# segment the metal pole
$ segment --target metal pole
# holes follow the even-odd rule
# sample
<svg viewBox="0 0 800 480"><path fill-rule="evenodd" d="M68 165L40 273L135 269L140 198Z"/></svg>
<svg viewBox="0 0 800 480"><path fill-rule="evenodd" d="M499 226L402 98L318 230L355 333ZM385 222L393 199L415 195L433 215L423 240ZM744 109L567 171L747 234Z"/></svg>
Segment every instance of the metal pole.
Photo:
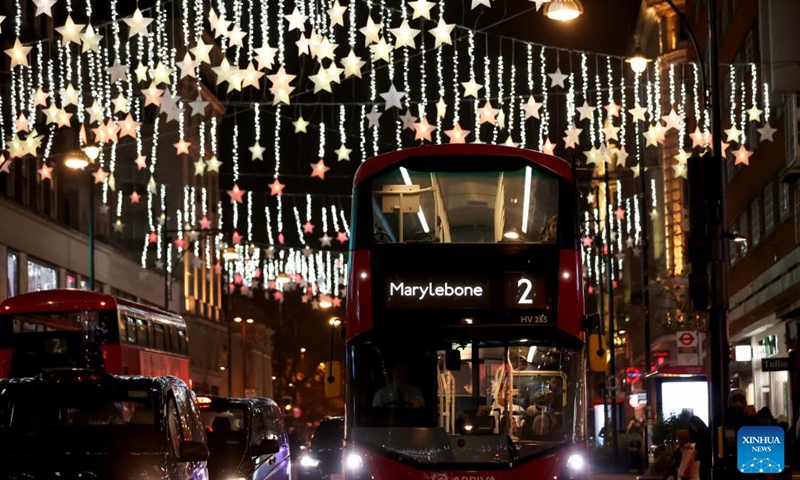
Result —
<svg viewBox="0 0 800 480"><path fill-rule="evenodd" d="M232 297L229 290L225 293L226 303L226 312L225 316L228 330L227 347L227 372L228 396L233 396L232 389L232 320L231 316L232 308ZM227 284L225 288L227 289Z"/></svg>
<svg viewBox="0 0 800 480"><path fill-rule="evenodd" d="M169 311L170 296L169 277L169 273L167 267L167 258L170 239L166 235L167 225L167 218L166 214L167 210L167 197L165 194L163 206L164 218L164 223L162 227L162 254L161 256L163 264L164 272L164 310Z"/></svg>
<svg viewBox="0 0 800 480"><path fill-rule="evenodd" d="M94 186L93 177L90 175L89 186L89 226L88 230L89 252L89 287L90 291L95 291L95 243L94 226L95 222L94 215Z"/></svg>
<svg viewBox="0 0 800 480"><path fill-rule="evenodd" d="M726 200L725 183L725 164L722 153L720 98L719 83L719 61L718 57L716 1L709 1L708 6L709 36L709 66L710 72L712 145L714 158L719 160L718 176L719 196L709 223L709 235L712 249L711 302L708 318L708 326L710 349L710 363L709 408L712 437L712 449L716 454L712 456L712 477L718 479L726 476L723 452L721 448L724 437L724 413L729 387L729 353L727 315L728 309L728 281L727 277L728 257L728 242L724 237Z"/></svg>
<svg viewBox="0 0 800 480"><path fill-rule="evenodd" d="M611 242L610 238L611 226L609 215L610 195L610 183L608 169L608 165L604 166L605 174L605 195L606 199L605 210L605 228L608 241L605 247L605 256L607 276L609 322L608 343L611 350L610 363L610 385L607 389L611 391L612 404L611 416L614 430L613 443L612 445L615 465L619 457L618 432L617 398L616 373L616 348L614 342L614 338L616 331L614 311L612 271L611 248Z"/></svg>
<svg viewBox="0 0 800 480"><path fill-rule="evenodd" d="M243 320L241 329L242 345L242 358L243 380L243 396L246 397L247 395L247 382L248 378L247 373L247 363L246 359L247 351L247 342L246 338L247 332L247 322Z"/></svg>

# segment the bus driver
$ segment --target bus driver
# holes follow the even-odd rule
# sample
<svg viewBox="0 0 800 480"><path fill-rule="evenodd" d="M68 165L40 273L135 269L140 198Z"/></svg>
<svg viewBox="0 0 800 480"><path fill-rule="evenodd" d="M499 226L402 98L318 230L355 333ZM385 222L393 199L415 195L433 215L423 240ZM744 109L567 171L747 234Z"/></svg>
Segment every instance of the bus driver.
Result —
<svg viewBox="0 0 800 480"><path fill-rule="evenodd" d="M425 403L420 389L408 383L409 376L408 367L402 363L398 363L393 366L391 371L392 379L392 383L388 384L377 391L373 399L373 407L392 407L396 406L405 407L423 407Z"/></svg>

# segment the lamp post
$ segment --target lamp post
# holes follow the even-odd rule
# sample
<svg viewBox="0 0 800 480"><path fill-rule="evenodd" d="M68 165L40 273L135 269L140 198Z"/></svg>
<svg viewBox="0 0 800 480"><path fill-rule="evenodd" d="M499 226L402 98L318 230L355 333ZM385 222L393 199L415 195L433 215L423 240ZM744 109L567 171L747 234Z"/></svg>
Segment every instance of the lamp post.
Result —
<svg viewBox="0 0 800 480"><path fill-rule="evenodd" d="M254 318L248 318L245 320L240 316L233 317L233 322L241 326L241 337L240 346L242 354L243 387L243 396L247 397L247 384L248 380L246 355L247 341L247 326L254 323ZM229 395L233 396L231 391L232 377L232 373L229 368ZM232 329L229 324L229 345L231 345Z"/></svg>
<svg viewBox="0 0 800 480"><path fill-rule="evenodd" d="M337 317L331 317L329 320L329 324L331 325L330 342L330 359L328 367L328 374L325 380L329 383L333 383L336 380L333 375L333 359L334 337L334 332L342 326L342 321Z"/></svg>
<svg viewBox="0 0 800 480"><path fill-rule="evenodd" d="M583 7L580 0L552 0L544 5L543 14L550 19L564 22L572 20L583 14Z"/></svg>
<svg viewBox="0 0 800 480"><path fill-rule="evenodd" d="M99 156L100 151L98 146L94 144L87 144L81 149L71 151L64 157L64 164L67 168L84 171L88 166L93 165L95 161ZM89 183L89 222L88 231L89 265L89 287L91 291L95 291L95 261L94 214L94 184L91 180Z"/></svg>

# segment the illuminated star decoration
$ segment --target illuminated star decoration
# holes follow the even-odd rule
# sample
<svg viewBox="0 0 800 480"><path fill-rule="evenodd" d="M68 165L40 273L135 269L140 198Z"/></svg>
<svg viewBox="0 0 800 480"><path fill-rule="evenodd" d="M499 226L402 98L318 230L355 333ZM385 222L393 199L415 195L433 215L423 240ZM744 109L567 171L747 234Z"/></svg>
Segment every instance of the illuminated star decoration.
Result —
<svg viewBox="0 0 800 480"><path fill-rule="evenodd" d="M556 145L554 144L547 138L543 144L542 147L542 152L543 152L549 155L554 155L554 150Z"/></svg>
<svg viewBox="0 0 800 480"><path fill-rule="evenodd" d="M553 74L547 74L551 80L551 88L556 86L560 86L562 88L566 88L564 84L565 80L569 77L566 75L561 73L559 66Z"/></svg>
<svg viewBox="0 0 800 480"><path fill-rule="evenodd" d="M313 233L315 227L314 224L309 221L306 221L303 225L303 233Z"/></svg>
<svg viewBox="0 0 800 480"><path fill-rule="evenodd" d="M345 78L349 78L351 76L355 76L362 79L361 69L366 63L366 61L361 60L361 57L355 55L354 49L353 51L352 48L348 56L341 59L340 62L344 68L344 72Z"/></svg>
<svg viewBox="0 0 800 480"><path fill-rule="evenodd" d="M52 174L53 168L48 166L46 163L43 163L41 167L38 171L38 172L40 176L40 181L42 181L46 179L48 179L52 181Z"/></svg>
<svg viewBox="0 0 800 480"><path fill-rule="evenodd" d="M284 15L284 17L289 24L288 31L296 29L302 33L305 29L304 25L308 17L300 13L299 9L296 6L293 13L288 15Z"/></svg>
<svg viewBox="0 0 800 480"><path fill-rule="evenodd" d="M189 147L191 144L191 142L187 142L182 137L179 141L174 144L173 144L176 149L176 151L178 155L183 154L189 154Z"/></svg>
<svg viewBox="0 0 800 480"><path fill-rule="evenodd" d="M250 153L251 151L252 161L261 160L263 161L263 153L266 149L263 147L258 143L257 143L250 147L249 146Z"/></svg>
<svg viewBox="0 0 800 480"><path fill-rule="evenodd" d="M440 47L444 43L452 45L451 33L456 24L449 24L445 23L444 19L440 17L437 26L427 32L435 36L435 47Z"/></svg>
<svg viewBox="0 0 800 480"><path fill-rule="evenodd" d="M530 95L528 100L522 106L525 112L525 119L533 117L538 119L540 118L539 109L541 108L542 104L536 102L533 96L534 95Z"/></svg>
<svg viewBox="0 0 800 480"><path fill-rule="evenodd" d="M444 118L446 115L447 109L447 105L444 100L442 96L440 98L436 105L437 109L437 118Z"/></svg>
<svg viewBox="0 0 800 480"><path fill-rule="evenodd" d="M339 4L338 0L336 0L333 4L331 8L327 10L327 14L329 15L330 19L330 26L332 29L334 25L344 26L343 14L347 11L348 7L343 6Z"/></svg>
<svg viewBox="0 0 800 480"><path fill-rule="evenodd" d="M242 197L245 192L238 187L238 184L234 184L232 190L228 190L227 193L231 199L231 203L243 203Z"/></svg>
<svg viewBox="0 0 800 480"><path fill-rule="evenodd" d="M94 184L101 184L105 182L108 178L109 177L109 173L105 172L101 166L100 168L92 174L94 178Z"/></svg>
<svg viewBox="0 0 800 480"><path fill-rule="evenodd" d="M436 4L432 2L425 0L414 0L407 3L413 8L412 20L416 19L421 17L431 21L430 15L430 11Z"/></svg>
<svg viewBox="0 0 800 480"><path fill-rule="evenodd" d="M744 145L741 145L739 149L733 152L735 159L735 165L742 164L749 166L749 159L754 153L747 150Z"/></svg>
<svg viewBox="0 0 800 480"><path fill-rule="evenodd" d="M429 124L426 117L422 117L420 121L415 124L415 140L419 140L423 139L428 141L432 141L431 136L432 132L438 128Z"/></svg>
<svg viewBox="0 0 800 480"><path fill-rule="evenodd" d="M134 190L129 196L130 202L132 204L138 204L140 200L140 196L137 191Z"/></svg>
<svg viewBox="0 0 800 480"><path fill-rule="evenodd" d="M403 124L403 130L407 129L414 130L414 125L418 118L412 115L409 108L400 118Z"/></svg>
<svg viewBox="0 0 800 480"><path fill-rule="evenodd" d="M585 99L582 106L575 109L579 112L580 116L579 120L583 120L587 119L591 121L593 117L593 113L596 109L596 107L591 107Z"/></svg>
<svg viewBox="0 0 800 480"><path fill-rule="evenodd" d="M349 161L350 159L350 154L352 151L352 149L347 148L345 144L341 144L340 148L337 150L334 151L336 152L338 161Z"/></svg>
<svg viewBox="0 0 800 480"><path fill-rule="evenodd" d="M85 25L86 24L75 24L70 15L68 15L64 25L54 29L62 35L62 46L66 46L71 42L81 45L80 33Z"/></svg>
<svg viewBox="0 0 800 480"><path fill-rule="evenodd" d="M206 162L207 170L210 174L210 172L215 172L219 173L219 168L222 163L222 162L218 160L216 156L212 155Z"/></svg>
<svg viewBox="0 0 800 480"><path fill-rule="evenodd" d="M346 243L348 240L348 238L345 232L341 231L337 232L337 241L338 241L342 244Z"/></svg>
<svg viewBox="0 0 800 480"><path fill-rule="evenodd" d="M13 69L15 66L20 65L25 67L29 67L27 56L32 47L27 47L22 45L18 37L15 42L13 47L5 50L4 51L10 58L11 63L10 67Z"/></svg>
<svg viewBox="0 0 800 480"><path fill-rule="evenodd" d="M648 108L642 106L636 103L635 108L627 110L632 116L634 121L646 121L645 116L648 110Z"/></svg>
<svg viewBox="0 0 800 480"><path fill-rule="evenodd" d="M380 39L380 32L382 24L381 23L375 24L370 15L367 20L366 26L359 29L359 30L365 37L365 46L368 46L372 43L378 43Z"/></svg>
<svg viewBox="0 0 800 480"><path fill-rule="evenodd" d="M277 178L269 185L271 192L271 196L278 196L282 195L285 184L280 183L280 182Z"/></svg>
<svg viewBox="0 0 800 480"><path fill-rule="evenodd" d="M35 3L36 9L35 16L40 16L38 15L44 14L52 18L52 14L51 7L55 4L57 0L33 0L34 5Z"/></svg>
<svg viewBox="0 0 800 480"><path fill-rule="evenodd" d="M310 123L304 119L301 115L296 121L292 122L295 128L294 132L297 133L307 133L307 127Z"/></svg>
<svg viewBox="0 0 800 480"><path fill-rule="evenodd" d="M610 103L603 107L607 111L607 115L609 118L612 117L619 117L619 115L621 107L612 99Z"/></svg>
<svg viewBox="0 0 800 480"><path fill-rule="evenodd" d="M763 127L757 129L760 135L760 142L767 141L773 141L773 135L777 130L771 127L770 123L766 123Z"/></svg>
<svg viewBox="0 0 800 480"><path fill-rule="evenodd" d="M405 92L398 92L392 83L388 91L380 94L381 98L382 96L386 102L384 109L384 111L394 107L401 109L401 99L405 96Z"/></svg>
<svg viewBox="0 0 800 480"><path fill-rule="evenodd" d="M123 20L129 27L129 38L142 34L143 36L147 36L147 28L153 19L144 17L138 7L137 8L131 17L124 18Z"/></svg>
<svg viewBox="0 0 800 480"><path fill-rule="evenodd" d="M410 28L407 20L403 20L399 28L388 29L395 37L395 49L398 49L403 46L407 46L416 49L415 37L420 33L419 29Z"/></svg>
<svg viewBox="0 0 800 480"><path fill-rule="evenodd" d="M461 83L465 90L462 98L467 98L468 96L472 96L477 99L479 94L479 90L483 88L483 85L476 82L474 78L472 78L467 82L463 82Z"/></svg>
<svg viewBox="0 0 800 480"><path fill-rule="evenodd" d="M366 114L367 119L369 127L376 127L380 118L382 114L381 112L377 110L377 108L374 104L370 112Z"/></svg>
<svg viewBox="0 0 800 480"><path fill-rule="evenodd" d="M331 168L324 165L324 161L321 157L316 164L312 163L310 165L312 169L311 177L317 177L324 181L325 173Z"/></svg>

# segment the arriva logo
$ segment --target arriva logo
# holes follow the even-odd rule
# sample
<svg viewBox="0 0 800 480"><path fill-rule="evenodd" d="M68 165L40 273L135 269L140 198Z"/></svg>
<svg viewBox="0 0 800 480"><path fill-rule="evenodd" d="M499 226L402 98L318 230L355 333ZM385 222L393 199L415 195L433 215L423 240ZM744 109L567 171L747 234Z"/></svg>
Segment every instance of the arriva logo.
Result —
<svg viewBox="0 0 800 480"><path fill-rule="evenodd" d="M434 474L431 480L495 480L495 477L491 476L456 475L450 475L442 473Z"/></svg>

